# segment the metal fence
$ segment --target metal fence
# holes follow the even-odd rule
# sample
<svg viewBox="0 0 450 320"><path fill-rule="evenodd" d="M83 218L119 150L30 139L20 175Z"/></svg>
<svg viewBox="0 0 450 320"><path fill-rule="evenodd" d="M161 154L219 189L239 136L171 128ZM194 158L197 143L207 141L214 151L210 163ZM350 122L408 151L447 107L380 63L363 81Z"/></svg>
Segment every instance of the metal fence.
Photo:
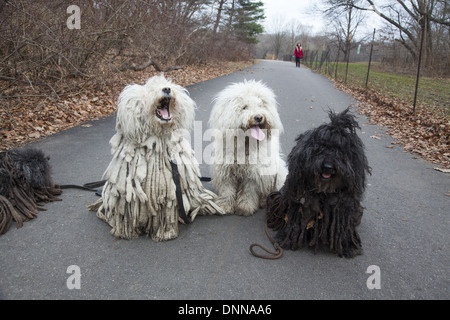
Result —
<svg viewBox="0 0 450 320"><path fill-rule="evenodd" d="M386 48L382 48L379 44L374 42L376 29L373 33L372 41L368 43L358 43L351 45L349 51L343 50L344 43L330 43L314 50L308 49L304 49L304 56L301 62L311 69L345 84L351 84L367 88L370 87L370 77L373 62L380 65L390 58L386 53ZM410 61L409 73L415 73L415 84L411 86L411 98L413 109L413 113L415 113L418 96L421 68L421 60L422 47L418 56L418 61ZM351 73L349 73L349 64L352 64Z"/></svg>

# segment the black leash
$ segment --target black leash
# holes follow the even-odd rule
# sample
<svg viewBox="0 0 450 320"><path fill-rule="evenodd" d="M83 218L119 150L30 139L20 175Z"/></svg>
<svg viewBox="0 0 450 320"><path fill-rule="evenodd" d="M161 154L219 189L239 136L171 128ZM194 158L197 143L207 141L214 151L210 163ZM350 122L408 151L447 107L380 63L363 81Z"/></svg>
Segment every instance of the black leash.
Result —
<svg viewBox="0 0 450 320"><path fill-rule="evenodd" d="M180 209L180 215L185 224L189 224L193 222L192 221L186 212L184 208L180 179L180 175L179 173L177 164L171 160L170 162L172 170L173 179L176 187L176 192L177 202ZM102 189L97 189L104 185L107 180L102 180L100 181L87 183L81 186L79 185L74 185L70 184L64 185L60 185L59 188L64 189L72 189L72 188L95 192L98 196L102 196ZM200 177L199 180L207 182L211 181L211 177Z"/></svg>
<svg viewBox="0 0 450 320"><path fill-rule="evenodd" d="M178 168L176 162L175 162L171 160L170 163L172 168L172 172L173 178L176 188L176 194L178 205L180 209L180 215L183 220L186 224L190 224L192 222L191 220L186 213L184 207L182 193Z"/></svg>
<svg viewBox="0 0 450 320"><path fill-rule="evenodd" d="M79 185L74 185L70 184L64 185L59 185L60 189L70 189L72 188L84 190L96 192L98 191L98 188L102 187L106 182L108 180L102 180L100 181L99 181L87 183L81 186Z"/></svg>
<svg viewBox="0 0 450 320"><path fill-rule="evenodd" d="M103 186L106 182L108 180L102 180L100 181L99 181L87 183L81 186L79 185L68 184L64 185L59 185L57 186L61 189L79 189L89 191L96 192L97 195L101 196L101 189L97 189ZM206 182L210 182L212 178L208 177L200 177L200 180Z"/></svg>

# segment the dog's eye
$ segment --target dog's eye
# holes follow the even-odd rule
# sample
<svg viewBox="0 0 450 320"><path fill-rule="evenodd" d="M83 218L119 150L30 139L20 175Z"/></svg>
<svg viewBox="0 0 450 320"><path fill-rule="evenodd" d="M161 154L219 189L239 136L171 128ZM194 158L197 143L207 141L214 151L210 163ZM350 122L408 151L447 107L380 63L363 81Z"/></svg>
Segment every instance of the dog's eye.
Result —
<svg viewBox="0 0 450 320"><path fill-rule="evenodd" d="M246 105L244 106L243 106L242 110L245 110L249 107Z"/></svg>

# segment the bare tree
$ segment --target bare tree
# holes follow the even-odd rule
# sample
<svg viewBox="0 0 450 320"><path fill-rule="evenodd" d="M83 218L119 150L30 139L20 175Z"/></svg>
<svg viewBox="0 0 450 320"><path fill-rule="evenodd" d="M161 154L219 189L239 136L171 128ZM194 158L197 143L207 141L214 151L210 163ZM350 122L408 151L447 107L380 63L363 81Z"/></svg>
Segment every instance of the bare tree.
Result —
<svg viewBox="0 0 450 320"><path fill-rule="evenodd" d="M326 0L327 8L324 13L333 21L337 31L341 36L344 42L344 44L340 47L344 54L345 60L347 63L344 83L347 79L349 58L352 47L352 41L358 28L361 24L364 18L362 11L355 10L354 8L360 0Z"/></svg>
<svg viewBox="0 0 450 320"><path fill-rule="evenodd" d="M285 17L281 16L274 17L270 23L268 32L264 38L265 41L270 43L269 48L266 43L258 44L259 49L265 47L263 51L272 53L276 59L285 59L290 60L293 54L296 43L301 42L304 49L309 47L312 36L310 31L311 27L301 23L297 20L293 19L285 24Z"/></svg>
<svg viewBox="0 0 450 320"><path fill-rule="evenodd" d="M326 0L325 3L327 7L323 13L332 21L336 31L340 36L344 43L341 47L345 57L347 61L352 47L352 41L355 36L365 17L360 11L354 9L354 6L362 0Z"/></svg>
<svg viewBox="0 0 450 320"><path fill-rule="evenodd" d="M450 16L450 6L447 0L397 0L385 5L378 5L372 0L365 0L366 6L359 4L355 4L354 7L360 10L367 11L372 11L376 13L388 23L396 28L398 32L398 36L397 40L404 46L416 61L419 50L421 33L424 33L426 45L425 63L426 67L431 65L435 54L433 49L436 44L439 48L442 44L442 40L434 41L434 35L438 35L438 39L442 39L449 36Z"/></svg>
<svg viewBox="0 0 450 320"><path fill-rule="evenodd" d="M234 7L239 8L237 0L167 0L136 1L122 0L91 1L75 0L69 3L80 9L81 17L81 28L70 29L66 23L69 16L67 11L68 3L63 0L9 0L0 2L0 81L7 81L6 86L2 86L2 92L18 84L29 84L32 89L37 86L48 87L55 95L67 89L68 84L75 78L87 81L103 81L102 77L107 78L107 73L128 70L142 70L151 66L158 70L168 70L188 64L203 63L212 59L243 59L250 51L250 45L238 37L234 36L232 27L226 35L220 31L221 27L234 22L235 12Z"/></svg>
<svg viewBox="0 0 450 320"><path fill-rule="evenodd" d="M271 29L271 40L273 52L275 56L275 59L279 59L281 50L282 50L283 44L286 38L286 33L285 28L282 17L278 16L273 19Z"/></svg>
<svg viewBox="0 0 450 320"><path fill-rule="evenodd" d="M213 33L216 34L219 26L220 20L221 22L222 12L223 12L225 8L224 6L226 2L226 0L219 0L218 5L216 18L213 29Z"/></svg>
<svg viewBox="0 0 450 320"><path fill-rule="evenodd" d="M285 29L285 35L286 33L284 48L284 53L292 55L294 51L295 45L300 42L304 48L308 47L309 40L311 36L309 27L300 23L298 20L294 19L286 24Z"/></svg>

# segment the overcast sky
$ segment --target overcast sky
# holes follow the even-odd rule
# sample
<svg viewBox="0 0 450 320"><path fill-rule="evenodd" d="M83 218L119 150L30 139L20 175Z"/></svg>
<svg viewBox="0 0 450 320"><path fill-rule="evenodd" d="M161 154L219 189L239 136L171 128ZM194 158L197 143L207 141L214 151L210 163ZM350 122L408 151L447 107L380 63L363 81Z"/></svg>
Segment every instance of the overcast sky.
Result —
<svg viewBox="0 0 450 320"><path fill-rule="evenodd" d="M321 11L316 9L325 1L319 0L261 0L264 4L265 14L266 18L264 23L265 31L269 33L273 30L273 26L279 23L280 19L284 23L288 23L294 20L296 20L303 25L310 26L313 34L325 32L327 26L326 22L322 17ZM380 19L376 14L372 13L366 18L364 29L372 31L374 27L380 27Z"/></svg>
<svg viewBox="0 0 450 320"><path fill-rule="evenodd" d="M320 14L315 14L313 11L314 4L318 1L306 0L261 0L264 4L265 15L266 17L264 25L266 31L270 33L274 26L274 25L279 24L280 19L284 23L288 23L295 19L302 24L311 26L313 34L323 30L323 22Z"/></svg>

